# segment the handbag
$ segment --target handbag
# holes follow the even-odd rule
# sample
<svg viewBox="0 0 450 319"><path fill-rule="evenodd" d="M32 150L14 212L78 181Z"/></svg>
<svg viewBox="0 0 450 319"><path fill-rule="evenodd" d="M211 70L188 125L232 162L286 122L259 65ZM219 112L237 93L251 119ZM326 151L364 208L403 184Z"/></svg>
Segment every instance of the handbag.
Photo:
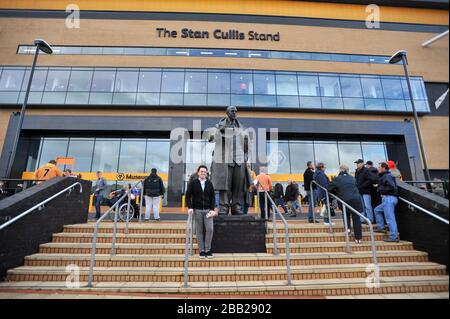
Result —
<svg viewBox="0 0 450 319"><path fill-rule="evenodd" d="M328 213L327 206L326 204L323 204L320 210L320 216L323 217L328 217Z"/></svg>

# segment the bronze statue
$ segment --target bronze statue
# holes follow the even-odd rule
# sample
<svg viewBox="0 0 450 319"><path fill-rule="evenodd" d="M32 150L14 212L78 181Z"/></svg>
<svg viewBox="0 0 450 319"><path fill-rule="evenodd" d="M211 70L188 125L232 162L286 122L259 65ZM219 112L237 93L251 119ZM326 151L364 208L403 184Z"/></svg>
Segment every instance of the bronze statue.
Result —
<svg viewBox="0 0 450 319"><path fill-rule="evenodd" d="M209 142L214 142L215 144L211 166L211 180L216 191L219 191L219 215L228 215L231 208L231 215L242 215L243 194L250 183L250 176L246 164L248 159L249 143L249 137L242 124L237 118L237 108L234 106L229 106L226 111L227 117L223 118L216 124L215 129L209 137Z"/></svg>

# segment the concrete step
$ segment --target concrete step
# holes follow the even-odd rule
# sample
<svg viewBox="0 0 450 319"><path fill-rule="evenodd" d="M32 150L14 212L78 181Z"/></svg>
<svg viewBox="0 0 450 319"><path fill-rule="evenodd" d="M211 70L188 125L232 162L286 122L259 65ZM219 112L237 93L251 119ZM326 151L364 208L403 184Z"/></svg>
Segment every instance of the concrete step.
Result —
<svg viewBox="0 0 450 319"><path fill-rule="evenodd" d="M116 243L131 243L154 244L181 244L186 242L185 234L128 234L118 233L116 239ZM310 233L306 234L299 233L295 234L289 234L290 243L315 242L341 242L345 241L345 237L343 233L336 233L332 234L326 233ZM53 235L53 242L87 243L92 242L93 235L90 233L58 233ZM111 243L112 239L112 233L100 233L97 238L97 243ZM386 234L375 233L375 241L381 241L386 238ZM285 234L279 233L277 235L277 239L280 243L285 242ZM363 241L370 241L370 234L367 232L363 232ZM273 235L266 235L266 243L273 243ZM194 242L196 240L194 235Z"/></svg>
<svg viewBox="0 0 450 319"><path fill-rule="evenodd" d="M198 255L194 255L189 258L189 267L259 267L261 266L282 267L286 265L286 256L283 254L275 255L264 253L258 253L256 254L215 254L215 258L204 260L199 258ZM167 268L178 267L184 267L184 255L146 255L142 254L128 255L120 255L112 256L109 254L96 254L95 267L163 267ZM369 264L373 263L372 252L354 252L350 254L339 252L334 253L304 253L300 254L294 253L291 254L291 265L318 265L341 264ZM25 257L25 266L65 266L73 264L83 267L89 266L90 254L36 254ZM427 253L415 251L379 251L377 255L379 263L428 262L428 257Z"/></svg>
<svg viewBox="0 0 450 319"><path fill-rule="evenodd" d="M210 268L201 267L189 269L189 282L221 282L225 285L231 281L252 281L287 280L287 270L283 267L244 267L222 268ZM147 268L143 267L138 268L116 267L109 268L97 266L94 270L94 282L116 282L120 281L127 282L183 282L183 268L175 268L165 269L154 267ZM293 280L328 279L335 278L366 278L373 271L364 264L352 264L350 265L325 265L303 266L292 266L291 271ZM380 265L380 273L382 277L405 276L433 276L446 275L446 267L433 263L388 263ZM68 274L66 267L38 267L22 266L8 271L8 280L13 281L66 281ZM79 281L88 281L89 267L81 267L79 275Z"/></svg>
<svg viewBox="0 0 450 319"><path fill-rule="evenodd" d="M181 255L185 253L185 244L128 244L118 243L116 246L116 254L143 254L148 255L177 254ZM39 253L52 254L50 253L67 254L90 254L92 247L91 243L63 243L57 242L55 243L49 243L40 245ZM345 252L345 243L332 243L292 243L290 246L290 253L308 253ZM409 251L413 250L413 246L411 242L386 243L381 241L376 243L376 247L377 251L395 250L399 251L404 250ZM372 248L371 243L356 244L351 242L350 246L352 251L371 251ZM111 252L111 243L98 243L95 250L99 254L107 254ZM277 245L278 253L285 253L285 244L281 243ZM267 253L273 253L274 244L267 244ZM193 246L195 255L199 253L197 243Z"/></svg>
<svg viewBox="0 0 450 319"><path fill-rule="evenodd" d="M129 224L129 234L185 234L186 225L178 223L177 224L171 223L155 223L151 224L145 223L139 224ZM324 233L328 232L329 227L322 224L297 223L289 226L289 233ZM94 229L94 224L84 224L82 225L70 225L64 227L64 233L93 233ZM101 225L98 230L98 233L113 233L113 227L112 223L107 225ZM117 233L126 233L126 228L124 223L119 223L117 227ZM334 232L344 232L344 227L342 224L333 226ZM277 232L284 233L285 229L284 225L277 223ZM271 222L268 226L268 232L269 234L273 232L273 226ZM367 225L363 225L363 231L369 231L369 227Z"/></svg>
<svg viewBox="0 0 450 319"><path fill-rule="evenodd" d="M93 288L88 288L86 282L80 282L80 288L67 288L65 281L45 282L24 281L20 282L6 282L0 283L0 289L29 290L44 290L61 291L70 289L74 294L78 291L91 291L99 293L115 292L136 293L163 293L176 295L181 294L242 295L249 296L329 296L383 294L404 293L448 292L449 276L406 276L402 277L383 277L378 288L363 278L328 279L302 280L293 280L292 285L288 286L285 280L275 281L253 281L227 282L224 286L224 282L190 282L188 288L184 288L182 283L174 282L106 282L94 283Z"/></svg>

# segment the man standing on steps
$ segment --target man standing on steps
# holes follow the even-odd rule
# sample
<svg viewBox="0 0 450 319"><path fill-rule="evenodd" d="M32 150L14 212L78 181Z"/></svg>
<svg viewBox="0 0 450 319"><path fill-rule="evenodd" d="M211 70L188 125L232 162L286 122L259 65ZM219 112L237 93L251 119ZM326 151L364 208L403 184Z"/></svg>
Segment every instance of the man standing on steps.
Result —
<svg viewBox="0 0 450 319"><path fill-rule="evenodd" d="M150 220L151 211L153 208L154 217L156 221L160 221L159 211L161 198L163 198L165 192L165 188L162 179L157 174L157 169L152 167L150 176L145 178L143 184L144 188L145 208L146 206L145 217L146 221Z"/></svg>
<svg viewBox="0 0 450 319"><path fill-rule="evenodd" d="M309 224L310 223L314 223L314 219L313 217L315 205L312 200L313 199L315 203L317 200L316 187L316 186L317 185L313 184L311 189L311 183L314 179L314 165L311 160L307 162L307 167L303 175L304 179L304 190L306 191L308 198L309 204L308 209L308 213L307 215Z"/></svg>
<svg viewBox="0 0 450 319"><path fill-rule="evenodd" d="M97 180L95 185L94 198L94 204L96 212L95 219L99 219L101 216L101 205L103 201L106 194L106 189L108 186L107 182L103 175L101 171L97 171L96 175L98 179Z"/></svg>
<svg viewBox="0 0 450 319"><path fill-rule="evenodd" d="M213 218L215 215L215 193L213 185L206 177L208 169L205 165L200 165L197 170L198 178L189 183L186 193L186 204L188 208L188 214L193 215L197 240L200 253L200 258L214 258L211 249L211 244L213 236Z"/></svg>
<svg viewBox="0 0 450 319"><path fill-rule="evenodd" d="M353 163L357 164L357 168L355 172L355 176L359 193L360 193L363 201L364 207L364 214L373 224L374 218L372 206L371 195L373 184L376 184L377 175L371 170L365 166L363 159L359 159ZM362 218L360 222L365 222Z"/></svg>

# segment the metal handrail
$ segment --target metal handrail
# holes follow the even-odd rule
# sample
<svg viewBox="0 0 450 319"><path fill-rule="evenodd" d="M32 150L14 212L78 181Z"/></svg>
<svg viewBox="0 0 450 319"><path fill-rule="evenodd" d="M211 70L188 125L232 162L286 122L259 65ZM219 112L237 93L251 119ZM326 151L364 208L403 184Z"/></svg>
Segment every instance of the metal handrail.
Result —
<svg viewBox="0 0 450 319"><path fill-rule="evenodd" d="M319 188L324 190L327 194L327 195L331 196L343 205L343 211L345 232L346 244L346 252L349 253L351 252L351 248L349 242L348 230L347 215L347 209L349 209L367 222L370 231L372 251L372 254L374 266L374 275L375 285L379 286L380 282L380 274L377 256L376 246L374 232L372 222L365 216L352 207L343 200L337 196L331 193L324 187L320 185L315 181L311 181L311 187L314 182Z"/></svg>
<svg viewBox="0 0 450 319"><path fill-rule="evenodd" d="M186 236L185 250L184 271L184 288L188 288L188 277L189 259L189 255L191 255L192 257L193 251L193 213L191 214L188 213L188 219L186 225Z"/></svg>
<svg viewBox="0 0 450 319"><path fill-rule="evenodd" d="M327 212L329 223L329 233L333 234L333 225L330 205L329 194L328 190L313 180L310 185L311 193L310 191L311 195L310 201L311 201L310 205L312 205L313 220L314 224L316 221L315 214L315 210L314 193L313 184L315 184L326 191L326 198L327 204L326 202L327 208Z"/></svg>
<svg viewBox="0 0 450 319"><path fill-rule="evenodd" d="M256 186L261 186L265 194L265 209L266 207L265 213L266 221L268 216L267 203L267 199L270 201L273 208L272 218L273 226L273 235L274 251L274 255L278 255L277 246L277 235L276 216L277 212L280 215L281 219L285 226L286 256L287 276L288 286L292 285L291 274L291 269L289 237L289 228L288 224L286 220L271 197L268 193L264 186L258 182Z"/></svg>
<svg viewBox="0 0 450 319"><path fill-rule="evenodd" d="M143 182L139 181L133 186L125 192L125 194L120 197L118 201L107 210L97 221L95 225L92 243L92 246L90 260L88 280L88 287L92 287L94 266L95 262L96 248L98 233L99 226L102 221L110 214L113 209L115 209L112 242L111 252L111 256L115 256L115 248L117 232L117 224L118 214L119 210L118 207L127 196L128 200L127 211L126 231L126 235L128 235L128 230L129 214L131 202L131 189ZM142 214L142 206L139 206L139 213ZM140 205L142 205L142 198L140 199Z"/></svg>
<svg viewBox="0 0 450 319"><path fill-rule="evenodd" d="M401 197L398 198L401 200L410 206L411 206L423 212L440 221L449 225L449 221L429 211L428 210Z"/></svg>
<svg viewBox="0 0 450 319"><path fill-rule="evenodd" d="M8 221L7 222L0 225L0 230L2 230L13 223L39 208L43 207L43 205L64 193L68 191L71 191L75 186L79 185L80 187L80 194L82 191L82 184L79 182L77 182L53 195L45 200L35 205L29 209Z"/></svg>

